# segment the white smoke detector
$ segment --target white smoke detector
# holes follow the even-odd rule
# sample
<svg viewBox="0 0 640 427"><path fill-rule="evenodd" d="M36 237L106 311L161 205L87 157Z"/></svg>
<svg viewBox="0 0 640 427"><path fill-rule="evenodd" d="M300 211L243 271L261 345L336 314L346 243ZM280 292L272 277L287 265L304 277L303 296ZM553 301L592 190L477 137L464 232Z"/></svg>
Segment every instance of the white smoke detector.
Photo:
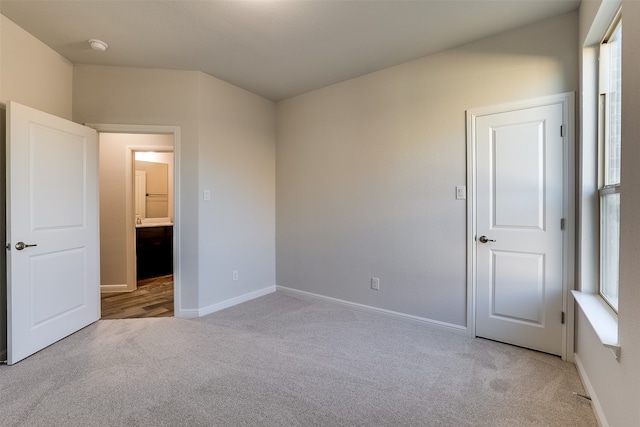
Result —
<svg viewBox="0 0 640 427"><path fill-rule="evenodd" d="M105 51L108 47L108 45L104 42L100 40L96 39L91 39L87 41L90 45L92 49L99 51Z"/></svg>

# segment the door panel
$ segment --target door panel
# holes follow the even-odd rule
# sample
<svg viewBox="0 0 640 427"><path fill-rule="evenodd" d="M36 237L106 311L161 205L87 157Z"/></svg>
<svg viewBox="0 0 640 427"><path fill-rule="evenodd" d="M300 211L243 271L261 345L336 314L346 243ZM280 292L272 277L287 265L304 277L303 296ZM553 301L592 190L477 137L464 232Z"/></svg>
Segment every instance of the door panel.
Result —
<svg viewBox="0 0 640 427"><path fill-rule="evenodd" d="M558 355L562 354L563 232L560 225L563 214L563 140L561 133L563 114L561 103L545 106L483 116L476 118L477 198L476 230L478 235L495 241L476 242L476 335Z"/></svg>
<svg viewBox="0 0 640 427"><path fill-rule="evenodd" d="M44 324L61 318L77 310L82 309L86 300L84 285L87 274L86 269L76 268L86 264L85 259L86 251L82 249L72 249L66 251L32 256L30 268L35 277L32 283L33 305L30 311L33 313L32 328L37 328ZM38 281L39 277L47 278L64 277L66 279L54 287L47 279ZM66 295L64 299L58 297L59 294Z"/></svg>
<svg viewBox="0 0 640 427"><path fill-rule="evenodd" d="M544 254L531 254L496 251L492 251L492 262L490 274L493 280L490 284L491 288L491 316L497 319L522 322L535 325L543 324L544 290Z"/></svg>
<svg viewBox="0 0 640 427"><path fill-rule="evenodd" d="M494 154L493 174L495 205L492 228L504 227L509 228L543 228L544 208L544 160L542 156L544 152L544 143L543 126L539 121L534 123L524 123L494 128L491 140L493 147L490 148Z"/></svg>
<svg viewBox="0 0 640 427"><path fill-rule="evenodd" d="M85 166L86 150L85 137L69 133L63 133L54 129L44 127L33 122L30 127L31 183L31 220L33 229L41 231L54 228L59 229L77 227L83 227L85 223L85 187L86 175Z"/></svg>
<svg viewBox="0 0 640 427"><path fill-rule="evenodd" d="M97 145L97 134L94 130L18 104L11 101L8 105L7 178L7 240L10 245L8 249L8 363L12 364L57 341L97 320L100 314L99 283ZM31 245L20 250L16 244L20 242Z"/></svg>

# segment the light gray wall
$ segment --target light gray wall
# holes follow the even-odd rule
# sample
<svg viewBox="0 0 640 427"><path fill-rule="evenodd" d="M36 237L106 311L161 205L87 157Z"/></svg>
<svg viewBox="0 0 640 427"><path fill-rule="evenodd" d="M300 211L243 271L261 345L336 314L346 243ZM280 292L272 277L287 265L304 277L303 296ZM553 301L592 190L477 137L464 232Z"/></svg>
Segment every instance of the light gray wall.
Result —
<svg viewBox="0 0 640 427"><path fill-rule="evenodd" d="M275 219L275 157L274 106L272 102L217 79L199 72L76 65L74 69L73 119L79 122L91 123L165 125L180 126L179 164L176 172L180 174L180 235L179 248L182 310L192 316L225 301L275 284ZM211 189L212 199L209 203L202 200L203 189ZM238 270L240 280L232 283L232 270Z"/></svg>
<svg viewBox="0 0 640 427"><path fill-rule="evenodd" d="M623 20L622 141L620 276L618 327L618 335L621 352L620 361L616 360L611 352L603 346L582 311L577 310L576 337L576 353L584 371L586 378L593 388L593 396L599 405L599 414L603 426L623 426L640 425L640 312L640 288L637 281L640 276L640 201L640 171L637 166L640 162L640 123L637 118L640 107L640 81L636 78L640 73L640 56L636 48L640 43L640 3L636 1L622 1ZM581 289L588 292L597 291L598 273L588 266L597 265L598 259L588 242L598 242L597 201L593 193L597 176L593 166L597 147L593 127L596 108L595 102L590 94L597 89L589 68L594 66L595 59L589 46L598 42L617 7L616 1L590 1L583 3L580 12L581 29L580 47L586 46L583 67L583 93L582 149L580 160L582 164L581 205L581 225L579 230L582 240L578 254L582 267Z"/></svg>
<svg viewBox="0 0 640 427"><path fill-rule="evenodd" d="M546 21L341 83L278 103L277 186L277 281L278 285L461 326L466 326L466 203L455 199L455 186L466 184L465 110L472 108L577 90L577 13L569 13ZM380 277L380 291L370 289L370 276Z"/></svg>
<svg viewBox="0 0 640 427"><path fill-rule="evenodd" d="M205 74L200 75L200 118L199 181L200 195L206 189L211 190L211 201L200 203L199 213L200 253L200 293L201 308L275 285L275 106L273 102L250 93ZM232 281L232 272L238 270L238 281Z"/></svg>
<svg viewBox="0 0 640 427"><path fill-rule="evenodd" d="M620 396L625 396L615 403L624 407L619 409L624 420L628 415L632 425L640 425L640 326L640 288L639 284L640 272L640 192L640 123L638 116L640 109L640 56L638 49L640 45L640 2L633 0L623 0L622 5L624 18L623 29L623 76L622 89L623 93L622 116L622 162L621 181L623 186L621 194L620 265L619 342L623 349L619 368L624 381L619 390Z"/></svg>
<svg viewBox="0 0 640 427"><path fill-rule="evenodd" d="M43 43L8 19L4 15L0 15L0 102L11 100L69 120L71 116L73 65Z"/></svg>

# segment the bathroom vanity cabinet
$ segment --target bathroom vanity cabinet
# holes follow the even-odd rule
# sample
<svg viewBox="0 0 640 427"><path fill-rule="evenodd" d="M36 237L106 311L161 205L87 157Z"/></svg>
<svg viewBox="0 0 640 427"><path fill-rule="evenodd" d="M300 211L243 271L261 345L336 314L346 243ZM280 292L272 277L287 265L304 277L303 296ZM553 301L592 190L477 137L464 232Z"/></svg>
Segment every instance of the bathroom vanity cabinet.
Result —
<svg viewBox="0 0 640 427"><path fill-rule="evenodd" d="M136 238L137 280L172 274L173 270L173 226L148 226L136 228Z"/></svg>

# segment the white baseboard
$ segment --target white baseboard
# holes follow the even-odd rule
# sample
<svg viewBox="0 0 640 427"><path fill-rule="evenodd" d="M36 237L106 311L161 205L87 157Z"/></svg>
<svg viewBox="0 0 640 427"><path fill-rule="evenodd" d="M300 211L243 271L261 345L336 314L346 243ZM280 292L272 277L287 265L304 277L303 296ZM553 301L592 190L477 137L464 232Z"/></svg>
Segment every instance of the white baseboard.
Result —
<svg viewBox="0 0 640 427"><path fill-rule="evenodd" d="M100 292L103 293L126 292L129 291L134 291L128 289L128 285L126 284L112 284L108 285L100 285Z"/></svg>
<svg viewBox="0 0 640 427"><path fill-rule="evenodd" d="M197 309L183 309L179 310L174 310L174 317L179 318L195 318L199 317L199 310Z"/></svg>
<svg viewBox="0 0 640 427"><path fill-rule="evenodd" d="M245 302L249 301L274 292L276 291L276 286L272 285L262 289L235 297L209 306L197 309L183 309L176 313L175 317L188 318L195 318L204 316L236 305Z"/></svg>
<svg viewBox="0 0 640 427"><path fill-rule="evenodd" d="M340 304L355 309L363 311L382 315L398 319L408 320L414 322L439 328L450 332L463 333L468 336L468 331L466 327L430 319L403 313L393 311L374 307L321 295L282 286L276 286L277 291L294 296L302 298L318 300Z"/></svg>
<svg viewBox="0 0 640 427"><path fill-rule="evenodd" d="M580 378L586 390L588 395L591 399L591 404L595 414L599 426L604 427L610 427L607 421L594 389L590 381L578 354L574 354L575 363Z"/></svg>

